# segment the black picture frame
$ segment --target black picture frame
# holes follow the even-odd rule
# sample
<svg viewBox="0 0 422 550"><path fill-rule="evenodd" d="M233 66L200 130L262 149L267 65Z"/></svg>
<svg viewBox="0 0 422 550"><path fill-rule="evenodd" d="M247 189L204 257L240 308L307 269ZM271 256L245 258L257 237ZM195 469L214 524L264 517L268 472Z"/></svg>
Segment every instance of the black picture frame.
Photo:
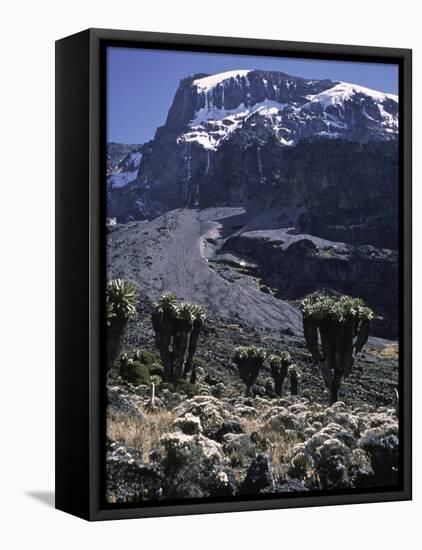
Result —
<svg viewBox="0 0 422 550"><path fill-rule="evenodd" d="M56 42L56 508L88 520L100 520L331 505L406 500L412 499L411 292L411 243L412 51L403 49L220 37L98 29L89 29ZM400 408L401 486L393 490L361 490L301 495L253 497L241 499L150 503L139 505L106 505L104 497L104 456L105 449L104 408L104 375L100 368L104 345L104 304L102 299L105 280L105 194L104 190L105 166L105 109L104 52L107 45L157 49L231 53L338 60L395 63L399 65L399 93L400 225Z"/></svg>

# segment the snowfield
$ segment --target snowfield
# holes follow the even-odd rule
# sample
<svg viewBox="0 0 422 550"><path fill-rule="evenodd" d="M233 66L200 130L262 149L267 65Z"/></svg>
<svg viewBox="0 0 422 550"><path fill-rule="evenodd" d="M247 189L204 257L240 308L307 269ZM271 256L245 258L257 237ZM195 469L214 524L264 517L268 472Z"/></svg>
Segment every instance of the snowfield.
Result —
<svg viewBox="0 0 422 550"><path fill-rule="evenodd" d="M205 106L196 111L195 116L189 123L189 129L178 138L179 143L187 142L196 143L205 149L216 150L254 115L264 117L273 126L275 134L282 145L289 146L295 145L300 139L309 135L318 135L334 139L342 138L346 134L354 131L354 127L359 129L363 124L367 124L384 139L388 139L398 133L398 124L397 105L394 109L391 103L398 104L398 96L382 92L351 83L341 82L334 82L332 87L317 94L302 96L300 102L281 103L267 97L264 101L248 104L250 93L237 107L230 109L220 108L215 105L215 92L220 89L223 106L225 96L233 85L233 79L239 86L241 77L246 79L246 87L251 86L247 76L252 70L234 70L196 79L192 83L198 94L203 95ZM270 85L267 79L262 79L267 95ZM294 83L287 80L284 84L288 90ZM279 90L278 86L271 84L275 91ZM360 110L357 117L355 109Z"/></svg>
<svg viewBox="0 0 422 550"><path fill-rule="evenodd" d="M238 79L237 78L246 76L252 70L232 70L234 71L229 71L212 75L198 79L193 81L193 85L197 87L199 91L207 92L211 91L215 87L223 82L232 78Z"/></svg>

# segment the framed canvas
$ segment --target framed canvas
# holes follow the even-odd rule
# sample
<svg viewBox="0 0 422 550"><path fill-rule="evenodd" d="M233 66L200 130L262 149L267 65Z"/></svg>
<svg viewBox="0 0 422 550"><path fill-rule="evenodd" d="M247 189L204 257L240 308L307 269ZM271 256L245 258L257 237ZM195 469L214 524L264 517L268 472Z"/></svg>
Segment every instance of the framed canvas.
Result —
<svg viewBox="0 0 422 550"><path fill-rule="evenodd" d="M56 508L90 520L94 520L404 500L411 499L411 50L92 29L56 42Z"/></svg>

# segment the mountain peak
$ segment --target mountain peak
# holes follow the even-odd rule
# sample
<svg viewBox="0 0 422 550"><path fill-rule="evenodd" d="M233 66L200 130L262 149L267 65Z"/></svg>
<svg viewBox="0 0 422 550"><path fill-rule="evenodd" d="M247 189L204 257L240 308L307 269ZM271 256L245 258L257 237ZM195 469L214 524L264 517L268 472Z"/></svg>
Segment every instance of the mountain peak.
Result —
<svg viewBox="0 0 422 550"><path fill-rule="evenodd" d="M200 78L196 79L191 83L199 90L203 92L208 92L223 82L232 78L237 79L245 76L252 71L243 69L241 70L236 70L228 71L220 73L213 74Z"/></svg>
<svg viewBox="0 0 422 550"><path fill-rule="evenodd" d="M267 126L282 146L296 145L300 139L315 136L360 141L394 139L398 130L398 97L355 84L328 80L310 80L275 71L239 69L211 75L194 75L188 88L179 89L171 110L172 117L177 121L179 143L195 143L205 149L216 150L225 140L229 139L241 128L251 128L257 117L263 117Z"/></svg>

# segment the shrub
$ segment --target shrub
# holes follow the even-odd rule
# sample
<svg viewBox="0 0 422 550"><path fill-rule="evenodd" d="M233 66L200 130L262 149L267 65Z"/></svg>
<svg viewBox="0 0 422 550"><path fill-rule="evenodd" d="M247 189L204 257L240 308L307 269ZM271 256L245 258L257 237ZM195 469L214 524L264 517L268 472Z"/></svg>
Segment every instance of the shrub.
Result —
<svg viewBox="0 0 422 550"><path fill-rule="evenodd" d="M199 367L203 369L205 371L207 371L208 368L208 364L203 358L199 357L194 357L193 362L193 364L195 368Z"/></svg>
<svg viewBox="0 0 422 550"><path fill-rule="evenodd" d="M151 374L150 377L151 383L153 383L157 386L159 386L162 382L162 377L158 375L154 374Z"/></svg>
<svg viewBox="0 0 422 550"><path fill-rule="evenodd" d="M182 378L177 381L177 390L186 394L188 398L191 398L197 395L198 395L198 387L194 384L193 384Z"/></svg>
<svg viewBox="0 0 422 550"><path fill-rule="evenodd" d="M163 378L164 372L163 366L161 364L157 363L153 363L149 368L150 375L156 375L162 378Z"/></svg>
<svg viewBox="0 0 422 550"><path fill-rule="evenodd" d="M138 361L128 360L126 361L121 361L120 369L120 373L122 377L129 382L138 385L142 384L144 385L148 385L151 383L151 379L149 371L147 366Z"/></svg>
<svg viewBox="0 0 422 550"><path fill-rule="evenodd" d="M159 357L154 353L147 350L137 350L134 352L133 359L134 361L138 361L146 365L147 365L150 369L153 364L158 362L159 361Z"/></svg>

